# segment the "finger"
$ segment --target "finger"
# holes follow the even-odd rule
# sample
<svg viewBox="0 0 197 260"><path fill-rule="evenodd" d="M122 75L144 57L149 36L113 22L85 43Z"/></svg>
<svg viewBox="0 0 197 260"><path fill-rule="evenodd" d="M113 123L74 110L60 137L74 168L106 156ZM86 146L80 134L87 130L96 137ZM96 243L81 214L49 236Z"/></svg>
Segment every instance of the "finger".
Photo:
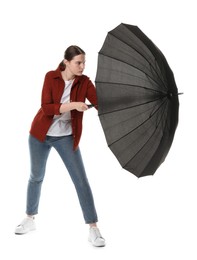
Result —
<svg viewBox="0 0 197 260"><path fill-rule="evenodd" d="M88 108L87 104L86 106L85 104L83 107L84 110L87 110Z"/></svg>

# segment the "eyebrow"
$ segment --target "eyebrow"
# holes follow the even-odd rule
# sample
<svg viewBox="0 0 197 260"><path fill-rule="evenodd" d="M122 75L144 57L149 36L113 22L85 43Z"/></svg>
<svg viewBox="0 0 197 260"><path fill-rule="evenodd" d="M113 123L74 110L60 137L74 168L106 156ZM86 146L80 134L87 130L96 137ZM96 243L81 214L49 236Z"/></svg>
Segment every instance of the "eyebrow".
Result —
<svg viewBox="0 0 197 260"><path fill-rule="evenodd" d="M83 61L77 60L74 62L85 63L87 61L85 60Z"/></svg>

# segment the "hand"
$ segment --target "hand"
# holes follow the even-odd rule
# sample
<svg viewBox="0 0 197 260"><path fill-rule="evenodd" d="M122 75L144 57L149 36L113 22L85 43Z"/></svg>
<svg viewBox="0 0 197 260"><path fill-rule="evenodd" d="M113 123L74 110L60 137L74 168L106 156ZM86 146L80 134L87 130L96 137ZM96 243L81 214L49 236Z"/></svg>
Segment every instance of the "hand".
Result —
<svg viewBox="0 0 197 260"><path fill-rule="evenodd" d="M69 103L63 103L60 107L59 113L60 111L60 113L64 113L69 111L74 110L76 109L77 111L82 112L86 111L88 108L88 107L85 103L81 102L71 102Z"/></svg>
<svg viewBox="0 0 197 260"><path fill-rule="evenodd" d="M75 102L75 109L80 112L82 112L88 110L88 107L85 103L81 102Z"/></svg>

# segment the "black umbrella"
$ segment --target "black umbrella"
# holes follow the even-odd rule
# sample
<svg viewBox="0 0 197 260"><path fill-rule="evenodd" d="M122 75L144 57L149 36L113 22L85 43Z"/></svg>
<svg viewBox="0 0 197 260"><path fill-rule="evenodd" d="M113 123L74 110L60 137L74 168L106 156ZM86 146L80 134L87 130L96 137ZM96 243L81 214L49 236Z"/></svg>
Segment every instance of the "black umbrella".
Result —
<svg viewBox="0 0 197 260"><path fill-rule="evenodd" d="M136 26L125 24L121 24L108 33L104 43L98 55L98 65L96 79L95 81L98 99L98 113L107 142L109 147L120 163L122 167L138 177L149 175L153 175L162 162L165 160L172 143L178 122L178 113L179 105L177 88L173 74L164 56L152 41Z"/></svg>

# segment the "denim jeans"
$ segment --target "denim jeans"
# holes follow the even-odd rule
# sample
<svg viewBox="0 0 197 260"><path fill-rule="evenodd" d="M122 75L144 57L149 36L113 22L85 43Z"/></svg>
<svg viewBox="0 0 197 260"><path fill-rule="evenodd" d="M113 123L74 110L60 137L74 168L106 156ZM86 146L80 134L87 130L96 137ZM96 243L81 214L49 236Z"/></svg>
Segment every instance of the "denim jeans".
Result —
<svg viewBox="0 0 197 260"><path fill-rule="evenodd" d="M81 155L79 147L75 152L73 149L73 139L72 135L68 136L57 137L47 136L45 141L41 142L35 138L31 134L29 137L30 158L31 162L31 172L28 184L27 195L27 202L26 213L29 215L34 215L38 213L38 209L41 191L42 184L45 174L46 165L48 156L52 147L56 149L64 163L75 186L85 221L85 223L94 223L98 221L92 193L86 174Z"/></svg>

